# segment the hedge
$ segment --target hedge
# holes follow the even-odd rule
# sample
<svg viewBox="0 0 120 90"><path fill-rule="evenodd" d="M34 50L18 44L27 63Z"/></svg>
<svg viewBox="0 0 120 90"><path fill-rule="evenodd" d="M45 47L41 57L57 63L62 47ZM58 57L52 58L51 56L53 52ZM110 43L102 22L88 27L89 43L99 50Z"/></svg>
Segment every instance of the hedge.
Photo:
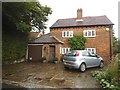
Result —
<svg viewBox="0 0 120 90"><path fill-rule="evenodd" d="M13 34L9 33L3 33L2 48L2 61L11 61L18 60L24 57L26 53L27 46L28 40L27 35L26 35L22 33L18 33L14 34L13 32Z"/></svg>

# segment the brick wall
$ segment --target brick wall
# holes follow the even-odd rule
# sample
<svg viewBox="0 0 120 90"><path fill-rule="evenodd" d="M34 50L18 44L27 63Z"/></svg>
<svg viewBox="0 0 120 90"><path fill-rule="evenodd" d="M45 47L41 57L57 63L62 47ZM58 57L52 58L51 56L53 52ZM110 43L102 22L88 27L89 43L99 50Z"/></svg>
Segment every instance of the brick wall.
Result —
<svg viewBox="0 0 120 90"><path fill-rule="evenodd" d="M108 26L94 26L92 27L82 27L68 28L57 28L49 30L51 31L50 35L53 36L57 37L58 39L64 42L64 44L60 47L67 47L65 48L69 47L69 45L67 39L69 38L63 38L62 35L62 31L68 31L66 30L70 31L73 31L73 35L82 35L84 30L96 30L96 37L88 38L87 37L86 48L96 48L96 53L102 57L103 57L104 60L109 60L110 58L110 36L109 31L111 31L112 28ZM107 29L105 28L109 28L109 30L105 30ZM55 52L58 53L60 52Z"/></svg>

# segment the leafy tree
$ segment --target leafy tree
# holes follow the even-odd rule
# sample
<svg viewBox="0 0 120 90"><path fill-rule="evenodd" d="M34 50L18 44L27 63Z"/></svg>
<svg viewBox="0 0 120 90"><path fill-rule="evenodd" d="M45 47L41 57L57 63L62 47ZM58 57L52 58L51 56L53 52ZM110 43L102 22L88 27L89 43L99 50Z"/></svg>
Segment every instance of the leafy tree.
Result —
<svg viewBox="0 0 120 90"><path fill-rule="evenodd" d="M68 39L68 41L70 45L72 50L84 50L85 48L86 38L82 36L78 35L76 36L75 36L71 38Z"/></svg>
<svg viewBox="0 0 120 90"><path fill-rule="evenodd" d="M115 40L113 44L113 53L116 54L116 53L120 53L120 40L116 39Z"/></svg>
<svg viewBox="0 0 120 90"><path fill-rule="evenodd" d="M42 6L40 3L36 2L3 2L2 5L2 59L5 60L16 60L20 59L25 56L28 42L28 33L31 31L32 27L35 27L40 31L46 28L45 23L48 19L48 15L52 13L51 8L50 8L46 6Z"/></svg>
<svg viewBox="0 0 120 90"><path fill-rule="evenodd" d="M40 3L36 2L3 2L2 12L3 16L2 14L3 18L2 16L3 20L3 26L5 26L9 27L13 29L13 28L17 30L21 30L23 32L27 32L31 31L31 29L33 26L37 28L39 31L46 28L45 23L48 19L47 16L52 13L51 8L50 8L46 6L42 6Z"/></svg>
<svg viewBox="0 0 120 90"><path fill-rule="evenodd" d="M114 35L114 31L113 34L113 39L112 37L113 43L113 54L115 54L120 53L120 39L117 39Z"/></svg>

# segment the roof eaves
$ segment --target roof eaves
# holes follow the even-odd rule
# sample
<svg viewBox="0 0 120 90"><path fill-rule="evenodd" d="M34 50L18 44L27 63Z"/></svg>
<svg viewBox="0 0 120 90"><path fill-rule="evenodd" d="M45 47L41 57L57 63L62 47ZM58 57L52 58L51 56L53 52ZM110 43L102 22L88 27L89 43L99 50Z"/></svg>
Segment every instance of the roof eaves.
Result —
<svg viewBox="0 0 120 90"><path fill-rule="evenodd" d="M82 25L70 26L60 26L50 27L50 29L59 28L63 28L76 27L81 27L94 26L104 26L111 25L115 25L112 23L110 24L102 24L90 25Z"/></svg>
<svg viewBox="0 0 120 90"><path fill-rule="evenodd" d="M63 42L54 36L49 36L52 37L60 43L63 43L61 44L65 43Z"/></svg>

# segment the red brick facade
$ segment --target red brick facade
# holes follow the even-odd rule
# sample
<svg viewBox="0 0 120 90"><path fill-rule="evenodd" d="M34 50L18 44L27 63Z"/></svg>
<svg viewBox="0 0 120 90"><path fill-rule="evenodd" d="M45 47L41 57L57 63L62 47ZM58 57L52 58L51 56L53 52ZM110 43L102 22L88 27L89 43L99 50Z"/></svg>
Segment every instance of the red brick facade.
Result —
<svg viewBox="0 0 120 90"><path fill-rule="evenodd" d="M62 37L62 31L68 31L66 30L70 31L73 31L73 35L83 35L83 31L86 30L96 30L96 37L87 37L86 48L96 48L96 53L102 57L103 57L104 60L110 60L110 53L112 52L111 49L111 43L110 39L111 41L110 37L111 39L110 32L112 31L112 27L110 26L92 26L88 27L80 27L64 28L59 28L51 29L50 32L51 32L50 35L53 36L57 37L57 38L63 42L65 43L62 45L61 46L62 49L63 47L66 48L70 47L67 40L68 40L68 38ZM59 52L55 52L57 53L57 57L58 55L59 57L58 53L59 54L61 53L57 50ZM106 29L110 28L109 29L109 30ZM60 49L60 47L57 48Z"/></svg>
<svg viewBox="0 0 120 90"><path fill-rule="evenodd" d="M75 18L62 19L58 19L50 28L50 34L47 35L47 34L40 37L36 39L31 43L34 44L43 44L42 51L42 57L45 56L48 62L52 57L52 59L56 59L54 58L57 57L59 61L61 58L62 54L64 54L68 51L70 50L70 46L68 42L68 38L72 37L76 35L82 35L86 37L87 39L86 44L86 48L87 50L91 50L95 52L95 53L99 55L106 61L111 59L112 55L112 27L114 24L105 16L101 16L83 17L82 14L82 9L78 9L77 12L77 17Z"/></svg>

